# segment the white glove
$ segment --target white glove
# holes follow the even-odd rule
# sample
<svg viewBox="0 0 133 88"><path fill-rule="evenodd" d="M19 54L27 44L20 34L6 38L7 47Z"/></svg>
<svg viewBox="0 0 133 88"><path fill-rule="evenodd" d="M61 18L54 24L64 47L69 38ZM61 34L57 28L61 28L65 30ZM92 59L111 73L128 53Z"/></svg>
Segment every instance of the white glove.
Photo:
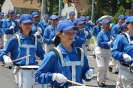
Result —
<svg viewBox="0 0 133 88"><path fill-rule="evenodd" d="M123 54L123 59L125 59L125 61L131 61L133 59L127 54Z"/></svg>
<svg viewBox="0 0 133 88"><path fill-rule="evenodd" d="M3 59L6 65L7 64L13 64L12 61L8 56L4 55L3 58Z"/></svg>
<svg viewBox="0 0 133 88"><path fill-rule="evenodd" d="M85 74L86 78L88 79L92 79L92 76L90 76L94 74L94 71L91 69L89 69Z"/></svg>
<svg viewBox="0 0 133 88"><path fill-rule="evenodd" d="M3 21L4 21L4 19L0 20Z"/></svg>
<svg viewBox="0 0 133 88"><path fill-rule="evenodd" d="M84 32L87 38L88 34L88 33L85 29Z"/></svg>
<svg viewBox="0 0 133 88"><path fill-rule="evenodd" d="M53 82L55 80L59 83L66 82L67 78L62 74L58 73L54 73L52 78Z"/></svg>
<svg viewBox="0 0 133 88"><path fill-rule="evenodd" d="M107 41L108 45L111 44L112 40L111 39L108 43Z"/></svg>
<svg viewBox="0 0 133 88"><path fill-rule="evenodd" d="M42 31L42 30L39 26L38 28L38 32L39 31L41 35Z"/></svg>
<svg viewBox="0 0 133 88"><path fill-rule="evenodd" d="M55 40L55 36L52 40L53 42Z"/></svg>
<svg viewBox="0 0 133 88"><path fill-rule="evenodd" d="M16 27L15 26L15 24L12 20L12 26Z"/></svg>
<svg viewBox="0 0 133 88"><path fill-rule="evenodd" d="M35 34L35 36L41 35L41 34L38 30Z"/></svg>
<svg viewBox="0 0 133 88"><path fill-rule="evenodd" d="M14 29L14 26L11 25L9 29L11 30Z"/></svg>

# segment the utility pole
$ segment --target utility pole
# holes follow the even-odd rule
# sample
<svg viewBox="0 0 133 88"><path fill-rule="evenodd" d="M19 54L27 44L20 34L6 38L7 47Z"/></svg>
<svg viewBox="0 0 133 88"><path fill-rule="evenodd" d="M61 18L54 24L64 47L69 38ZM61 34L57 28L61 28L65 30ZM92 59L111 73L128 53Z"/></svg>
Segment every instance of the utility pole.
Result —
<svg viewBox="0 0 133 88"><path fill-rule="evenodd" d="M61 16L62 6L62 0L59 0L59 10L58 15Z"/></svg>
<svg viewBox="0 0 133 88"><path fill-rule="evenodd" d="M132 11L133 9L133 0L132 0L131 9Z"/></svg>
<svg viewBox="0 0 133 88"><path fill-rule="evenodd" d="M92 0L92 7L91 16L91 20L93 23L94 19L94 4L95 0Z"/></svg>
<svg viewBox="0 0 133 88"><path fill-rule="evenodd" d="M47 13L47 0L42 0L42 5L41 16L42 16Z"/></svg>

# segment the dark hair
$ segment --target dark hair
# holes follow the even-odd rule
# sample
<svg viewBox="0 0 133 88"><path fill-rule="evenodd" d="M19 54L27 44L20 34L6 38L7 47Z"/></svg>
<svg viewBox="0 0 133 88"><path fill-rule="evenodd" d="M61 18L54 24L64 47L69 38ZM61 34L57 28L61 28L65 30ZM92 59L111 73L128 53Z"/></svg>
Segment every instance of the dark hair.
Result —
<svg viewBox="0 0 133 88"><path fill-rule="evenodd" d="M57 47L61 41L60 37L57 35L56 36L54 40L54 45ZM64 32L62 31L61 29L60 33Z"/></svg>

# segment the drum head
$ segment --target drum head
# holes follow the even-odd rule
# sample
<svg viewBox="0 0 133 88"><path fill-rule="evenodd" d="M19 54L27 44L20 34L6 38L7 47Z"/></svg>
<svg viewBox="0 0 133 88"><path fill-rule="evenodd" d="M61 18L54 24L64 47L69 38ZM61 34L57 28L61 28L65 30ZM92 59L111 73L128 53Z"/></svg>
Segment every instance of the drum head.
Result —
<svg viewBox="0 0 133 88"><path fill-rule="evenodd" d="M35 70L39 68L39 66L37 65L31 65L27 66L19 66L20 69L35 69Z"/></svg>

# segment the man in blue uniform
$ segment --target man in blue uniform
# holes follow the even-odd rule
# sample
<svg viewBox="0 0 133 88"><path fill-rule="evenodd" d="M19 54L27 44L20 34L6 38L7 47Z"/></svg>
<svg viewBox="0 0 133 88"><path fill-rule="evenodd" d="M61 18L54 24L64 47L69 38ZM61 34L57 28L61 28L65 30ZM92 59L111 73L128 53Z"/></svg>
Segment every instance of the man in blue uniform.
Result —
<svg viewBox="0 0 133 88"><path fill-rule="evenodd" d="M50 19L51 23L52 24L48 26L44 31L43 40L45 44L45 52L48 53L51 48L56 46L54 44L53 45L56 34L56 27L58 20L58 16L54 15L51 15Z"/></svg>
<svg viewBox="0 0 133 88"><path fill-rule="evenodd" d="M73 23L75 18L75 12L74 11L70 11L69 13L69 17L68 20Z"/></svg>
<svg viewBox="0 0 133 88"><path fill-rule="evenodd" d="M17 31L18 33L19 27L19 26L18 22L13 19L14 13L14 11L12 10L8 10L8 14L9 18L3 21L2 29L3 29L5 33L4 36L4 47L6 43Z"/></svg>
<svg viewBox="0 0 133 88"><path fill-rule="evenodd" d="M123 15L119 15L118 19L118 23L112 27L111 32L113 39L118 35L120 30L120 26L124 23L125 19L125 16Z"/></svg>
<svg viewBox="0 0 133 88"><path fill-rule="evenodd" d="M50 16L48 14L44 14L44 18L41 19L39 23L41 24L39 25L43 25L42 26L45 31L46 27L50 26L49 25L49 20Z"/></svg>

